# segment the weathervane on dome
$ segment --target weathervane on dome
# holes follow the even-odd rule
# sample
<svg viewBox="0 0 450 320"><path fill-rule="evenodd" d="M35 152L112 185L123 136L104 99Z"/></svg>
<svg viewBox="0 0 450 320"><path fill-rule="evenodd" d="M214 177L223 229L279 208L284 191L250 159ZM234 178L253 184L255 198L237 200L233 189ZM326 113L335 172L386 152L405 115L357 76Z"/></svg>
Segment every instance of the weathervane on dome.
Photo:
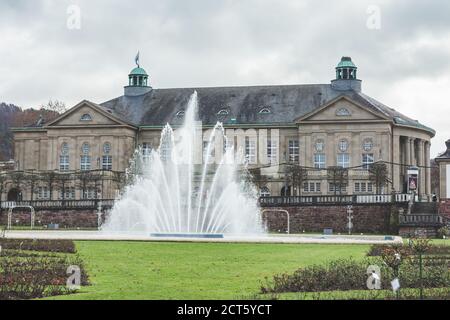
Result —
<svg viewBox="0 0 450 320"><path fill-rule="evenodd" d="M135 62L138 68L140 67L139 60L139 52L138 50L136 57L135 58Z"/></svg>

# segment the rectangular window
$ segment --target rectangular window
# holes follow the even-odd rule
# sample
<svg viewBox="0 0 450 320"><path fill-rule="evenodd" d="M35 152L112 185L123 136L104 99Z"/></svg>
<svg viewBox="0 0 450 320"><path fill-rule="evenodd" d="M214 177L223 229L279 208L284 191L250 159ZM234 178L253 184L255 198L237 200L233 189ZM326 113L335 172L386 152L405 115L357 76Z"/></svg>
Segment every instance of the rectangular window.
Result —
<svg viewBox="0 0 450 320"><path fill-rule="evenodd" d="M269 164L277 164L278 162L278 146L277 141L273 141L269 139L267 142L267 160Z"/></svg>
<svg viewBox="0 0 450 320"><path fill-rule="evenodd" d="M317 153L315 154L314 155L314 167L317 168L321 169L326 167L325 156L325 154L321 153Z"/></svg>
<svg viewBox="0 0 450 320"><path fill-rule="evenodd" d="M80 168L82 171L86 171L91 170L91 157L89 156L83 155L85 156L81 156Z"/></svg>
<svg viewBox="0 0 450 320"><path fill-rule="evenodd" d="M249 137L245 137L245 160L250 164L256 164L256 142L255 140L251 140Z"/></svg>
<svg viewBox="0 0 450 320"><path fill-rule="evenodd" d="M60 171L68 171L69 169L69 156L67 155L61 155L60 158Z"/></svg>
<svg viewBox="0 0 450 320"><path fill-rule="evenodd" d="M354 193L372 193L373 191L373 184L370 182L355 182L354 187Z"/></svg>
<svg viewBox="0 0 450 320"><path fill-rule="evenodd" d="M147 143L143 143L142 146L142 155L145 157L150 156L152 149L151 145Z"/></svg>
<svg viewBox="0 0 450 320"><path fill-rule="evenodd" d="M65 187L64 198L66 200L71 200L75 199L75 188L73 187L67 187L66 189ZM59 198L62 199L63 199L63 191L60 191L59 194Z"/></svg>
<svg viewBox="0 0 450 320"><path fill-rule="evenodd" d="M369 170L371 166L374 162L374 155L372 154L362 154L362 168L365 170Z"/></svg>
<svg viewBox="0 0 450 320"><path fill-rule="evenodd" d="M289 140L289 161L292 162L298 163L299 161L299 141L295 139L296 140Z"/></svg>
<svg viewBox="0 0 450 320"><path fill-rule="evenodd" d="M333 183L329 183L329 192L332 193L346 193L347 191L347 187L345 186L336 185Z"/></svg>
<svg viewBox="0 0 450 320"><path fill-rule="evenodd" d="M321 183L319 182L304 182L303 187L303 191L307 193L317 193L321 192Z"/></svg>
<svg viewBox="0 0 450 320"><path fill-rule="evenodd" d="M40 200L46 200L50 199L50 195L49 188L47 187L38 187L37 190L37 199Z"/></svg>
<svg viewBox="0 0 450 320"><path fill-rule="evenodd" d="M96 199L97 197L97 190L94 188L87 188L83 193L83 199L89 200Z"/></svg>
<svg viewBox="0 0 450 320"><path fill-rule="evenodd" d="M338 153L337 156L337 166L341 167L342 168L348 168L350 165L350 155L347 153Z"/></svg>
<svg viewBox="0 0 450 320"><path fill-rule="evenodd" d="M105 156L102 156L102 170L112 170L112 156L107 155L103 155Z"/></svg>

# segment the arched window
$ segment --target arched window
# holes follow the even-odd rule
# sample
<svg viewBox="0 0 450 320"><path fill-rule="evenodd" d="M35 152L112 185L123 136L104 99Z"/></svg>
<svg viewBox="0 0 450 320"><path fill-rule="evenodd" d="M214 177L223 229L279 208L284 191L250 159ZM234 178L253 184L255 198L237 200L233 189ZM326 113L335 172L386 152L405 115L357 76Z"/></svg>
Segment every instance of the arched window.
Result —
<svg viewBox="0 0 450 320"><path fill-rule="evenodd" d="M80 119L80 121L92 121L92 118L90 114L83 114Z"/></svg>
<svg viewBox="0 0 450 320"><path fill-rule="evenodd" d="M217 115L222 116L228 115L229 113L230 112L226 109L221 109L217 114Z"/></svg>
<svg viewBox="0 0 450 320"><path fill-rule="evenodd" d="M87 142L83 143L81 150L82 148L82 153L80 161L80 168L82 171L86 171L91 170L91 158L89 154L90 152L90 146Z"/></svg>
<svg viewBox="0 0 450 320"><path fill-rule="evenodd" d="M111 145L109 142L105 142L103 146L103 151L104 155L102 157L102 170L112 170L112 156L110 155L111 149Z"/></svg>
<svg viewBox="0 0 450 320"><path fill-rule="evenodd" d="M270 108L266 107L264 107L258 112L261 114L270 114L271 112Z"/></svg>
<svg viewBox="0 0 450 320"><path fill-rule="evenodd" d="M59 161L59 165L60 171L68 171L69 169L69 147L68 143L66 143L64 142L61 146L61 151Z"/></svg>
<svg viewBox="0 0 450 320"><path fill-rule="evenodd" d="M270 191L268 187L265 186L261 188L260 192L260 196L263 197L270 197L271 195Z"/></svg>

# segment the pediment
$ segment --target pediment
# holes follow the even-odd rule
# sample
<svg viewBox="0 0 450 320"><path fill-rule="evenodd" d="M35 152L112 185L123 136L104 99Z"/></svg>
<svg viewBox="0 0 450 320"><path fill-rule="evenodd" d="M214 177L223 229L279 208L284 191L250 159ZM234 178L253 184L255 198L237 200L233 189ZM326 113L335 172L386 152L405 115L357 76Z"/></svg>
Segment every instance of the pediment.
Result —
<svg viewBox="0 0 450 320"><path fill-rule="evenodd" d="M391 120L383 114L374 111L366 107L361 105L345 96L341 96L327 103L321 107L298 119L297 122L315 122L313 121L321 122L326 121L345 122L362 121Z"/></svg>
<svg viewBox="0 0 450 320"><path fill-rule="evenodd" d="M54 127L61 126L65 127L70 126L80 126L84 127L89 126L102 126L107 125L111 126L116 125L128 125L128 124L104 110L99 106L91 102L85 100L81 102L66 112L56 119L51 122L47 124L47 127Z"/></svg>

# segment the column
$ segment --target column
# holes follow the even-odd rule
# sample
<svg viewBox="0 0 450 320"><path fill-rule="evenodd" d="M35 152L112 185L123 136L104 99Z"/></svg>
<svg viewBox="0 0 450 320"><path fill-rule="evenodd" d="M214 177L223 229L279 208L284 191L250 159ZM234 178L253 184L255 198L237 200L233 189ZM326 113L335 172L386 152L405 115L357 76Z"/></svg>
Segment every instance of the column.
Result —
<svg viewBox="0 0 450 320"><path fill-rule="evenodd" d="M412 160L411 153L411 141L412 139L408 137L406 140L406 162L405 164L409 166L410 164L411 166L411 158Z"/></svg>
<svg viewBox="0 0 450 320"><path fill-rule="evenodd" d="M415 140L414 138L410 138L410 156L411 158L410 165L414 165L413 166L417 165L416 159L415 146Z"/></svg>
<svg viewBox="0 0 450 320"><path fill-rule="evenodd" d="M392 165L392 175L393 187L395 191L399 192L403 189L401 188L400 173L401 167L398 165L393 164L395 165ZM393 135L393 139L392 158L393 163L400 163L400 136L398 135ZM408 151L409 149L409 142L408 140L407 149Z"/></svg>
<svg viewBox="0 0 450 320"><path fill-rule="evenodd" d="M425 161L424 140L419 140L418 143L418 160L417 158L419 169L419 193L422 198L425 194L425 171L423 167L425 165Z"/></svg>
<svg viewBox="0 0 450 320"><path fill-rule="evenodd" d="M430 151L430 142L427 141L425 144L425 164L427 168L425 169L426 179L426 187L425 192L427 196L430 196L431 194L431 170Z"/></svg>

